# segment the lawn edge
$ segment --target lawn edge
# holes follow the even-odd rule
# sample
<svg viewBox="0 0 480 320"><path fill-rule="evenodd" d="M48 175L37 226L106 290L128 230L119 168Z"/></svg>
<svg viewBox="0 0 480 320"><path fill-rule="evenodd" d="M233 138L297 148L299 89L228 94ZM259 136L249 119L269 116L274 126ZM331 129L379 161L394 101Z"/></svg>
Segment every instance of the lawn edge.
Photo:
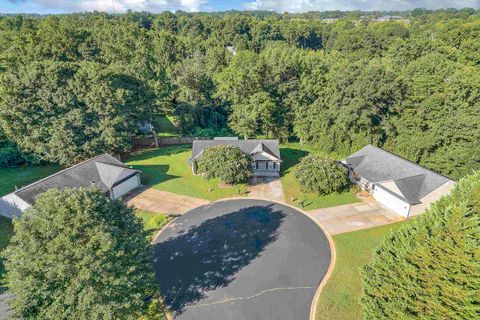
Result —
<svg viewBox="0 0 480 320"><path fill-rule="evenodd" d="M315 320L316 312L317 307L319 298L322 291L329 279L333 272L335 266L336 260L336 250L335 243L332 237L324 227L317 221L305 211L290 204L272 200L262 198L246 197L230 197L212 201L208 204L197 207L192 209L181 216L187 215L192 211L198 208L202 207L206 207L219 202L235 200L254 200L267 201L278 204L286 206L296 210L306 216L318 226L325 235L329 243L330 249L330 264L328 269L326 273L318 285L313 298L310 309L310 320ZM157 233L151 243L155 243L160 235L164 230L168 226L175 221L177 217L176 217L161 228Z"/></svg>

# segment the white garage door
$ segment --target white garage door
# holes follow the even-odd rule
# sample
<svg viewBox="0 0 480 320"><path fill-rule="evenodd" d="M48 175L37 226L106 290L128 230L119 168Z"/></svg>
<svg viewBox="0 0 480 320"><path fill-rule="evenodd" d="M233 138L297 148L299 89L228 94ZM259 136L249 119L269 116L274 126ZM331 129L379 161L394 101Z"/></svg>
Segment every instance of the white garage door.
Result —
<svg viewBox="0 0 480 320"><path fill-rule="evenodd" d="M385 190L382 187L375 185L373 189L372 195L375 199L377 201L385 206L394 212L405 217L408 217L410 206L411 205L389 192Z"/></svg>
<svg viewBox="0 0 480 320"><path fill-rule="evenodd" d="M113 195L114 199L116 199L124 195L132 190L140 186L138 175L136 175L126 180L120 184L114 187L113 188Z"/></svg>

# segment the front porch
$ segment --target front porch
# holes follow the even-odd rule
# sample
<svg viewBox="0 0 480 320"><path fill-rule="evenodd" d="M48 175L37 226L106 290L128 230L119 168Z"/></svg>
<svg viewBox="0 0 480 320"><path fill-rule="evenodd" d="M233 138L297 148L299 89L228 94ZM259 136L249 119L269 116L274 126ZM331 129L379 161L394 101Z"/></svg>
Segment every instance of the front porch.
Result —
<svg viewBox="0 0 480 320"><path fill-rule="evenodd" d="M280 162L278 161L270 161L256 160L252 163L253 175L254 176L279 177L280 169Z"/></svg>

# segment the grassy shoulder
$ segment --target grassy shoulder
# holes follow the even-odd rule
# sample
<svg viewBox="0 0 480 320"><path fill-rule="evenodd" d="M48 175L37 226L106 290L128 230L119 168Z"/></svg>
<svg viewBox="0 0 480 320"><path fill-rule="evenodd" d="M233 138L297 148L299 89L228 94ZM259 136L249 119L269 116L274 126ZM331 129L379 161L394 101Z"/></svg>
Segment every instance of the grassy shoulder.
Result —
<svg viewBox="0 0 480 320"><path fill-rule="evenodd" d="M230 188L219 188L220 181L218 179L208 180L198 175L193 175L191 168L188 162L191 152L191 145L180 145L178 146L171 146L148 150L141 151L134 154L126 161L127 165L133 166L134 168L142 171L142 183L151 186L156 189L208 200L215 200L228 197L232 197L245 194L247 190L247 186L243 184L236 185Z"/></svg>
<svg viewBox="0 0 480 320"><path fill-rule="evenodd" d="M281 144L282 167L281 168L281 179L287 203L308 210L330 207L354 203L360 201L352 192L348 191L319 196L318 194L302 192L299 184L296 180L293 173L293 168L299 161L303 157L314 151L304 145L303 147L298 143Z"/></svg>
<svg viewBox="0 0 480 320"><path fill-rule="evenodd" d="M316 319L344 320L345 319L363 319L363 313L360 303L360 299L362 291L362 284L360 268L371 260L371 253L374 248L380 245L386 234L397 229L407 222L400 222L392 224L374 228L346 233L333 236L336 247L336 262L334 271L323 290L319 298L316 313Z"/></svg>
<svg viewBox="0 0 480 320"><path fill-rule="evenodd" d="M11 192L15 191L15 186L19 188L50 175L62 169L61 167L56 165L47 165L45 166L30 166L11 168L0 168L0 174L1 178L0 185L0 197Z"/></svg>
<svg viewBox="0 0 480 320"><path fill-rule="evenodd" d="M157 231L167 224L170 220L165 214L149 212L144 210L136 209L134 214L143 221L144 226L144 230L148 232L150 237L153 237Z"/></svg>
<svg viewBox="0 0 480 320"><path fill-rule="evenodd" d="M2 216L0 216L0 255L1 257L2 250L4 250L7 246L13 234L13 228L12 221L9 219ZM0 287L4 286L5 284L3 279L4 271L4 266L2 262L2 259L0 258Z"/></svg>

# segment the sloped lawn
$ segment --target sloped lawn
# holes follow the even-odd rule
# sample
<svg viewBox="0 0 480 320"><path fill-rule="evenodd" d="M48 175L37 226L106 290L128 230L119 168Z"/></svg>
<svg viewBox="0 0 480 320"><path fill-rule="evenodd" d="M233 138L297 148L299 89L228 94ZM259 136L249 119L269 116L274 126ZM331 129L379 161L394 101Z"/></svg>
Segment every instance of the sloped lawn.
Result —
<svg viewBox="0 0 480 320"><path fill-rule="evenodd" d="M300 160L303 157L314 151L305 146L303 147L298 143L281 144L281 155L282 159L281 172L281 179L285 195L286 201L290 204L306 210L310 210L354 203L360 201L353 193L348 190L342 193L334 193L327 195L320 196L315 193L306 193L301 191L300 187L293 174L293 168Z"/></svg>
<svg viewBox="0 0 480 320"><path fill-rule="evenodd" d="M149 185L156 189L208 200L215 200L227 197L231 197L240 195L245 196L248 187L244 184L236 185L230 188L219 188L219 179L211 180L207 180L201 176L196 176L192 174L191 168L188 163L188 159L191 153L191 145L182 145L178 146L171 146L137 152L127 159L126 164L132 166L136 169L141 170L142 184Z"/></svg>
<svg viewBox="0 0 480 320"><path fill-rule="evenodd" d="M381 244L386 234L401 227L405 222L400 222L383 226L341 234L333 236L336 248L336 264L332 275L326 284L319 298L316 314L316 320L326 319L333 320L359 320L363 319L363 314L360 302L362 291L362 281L360 272L360 268L371 260L371 254L375 247Z"/></svg>

